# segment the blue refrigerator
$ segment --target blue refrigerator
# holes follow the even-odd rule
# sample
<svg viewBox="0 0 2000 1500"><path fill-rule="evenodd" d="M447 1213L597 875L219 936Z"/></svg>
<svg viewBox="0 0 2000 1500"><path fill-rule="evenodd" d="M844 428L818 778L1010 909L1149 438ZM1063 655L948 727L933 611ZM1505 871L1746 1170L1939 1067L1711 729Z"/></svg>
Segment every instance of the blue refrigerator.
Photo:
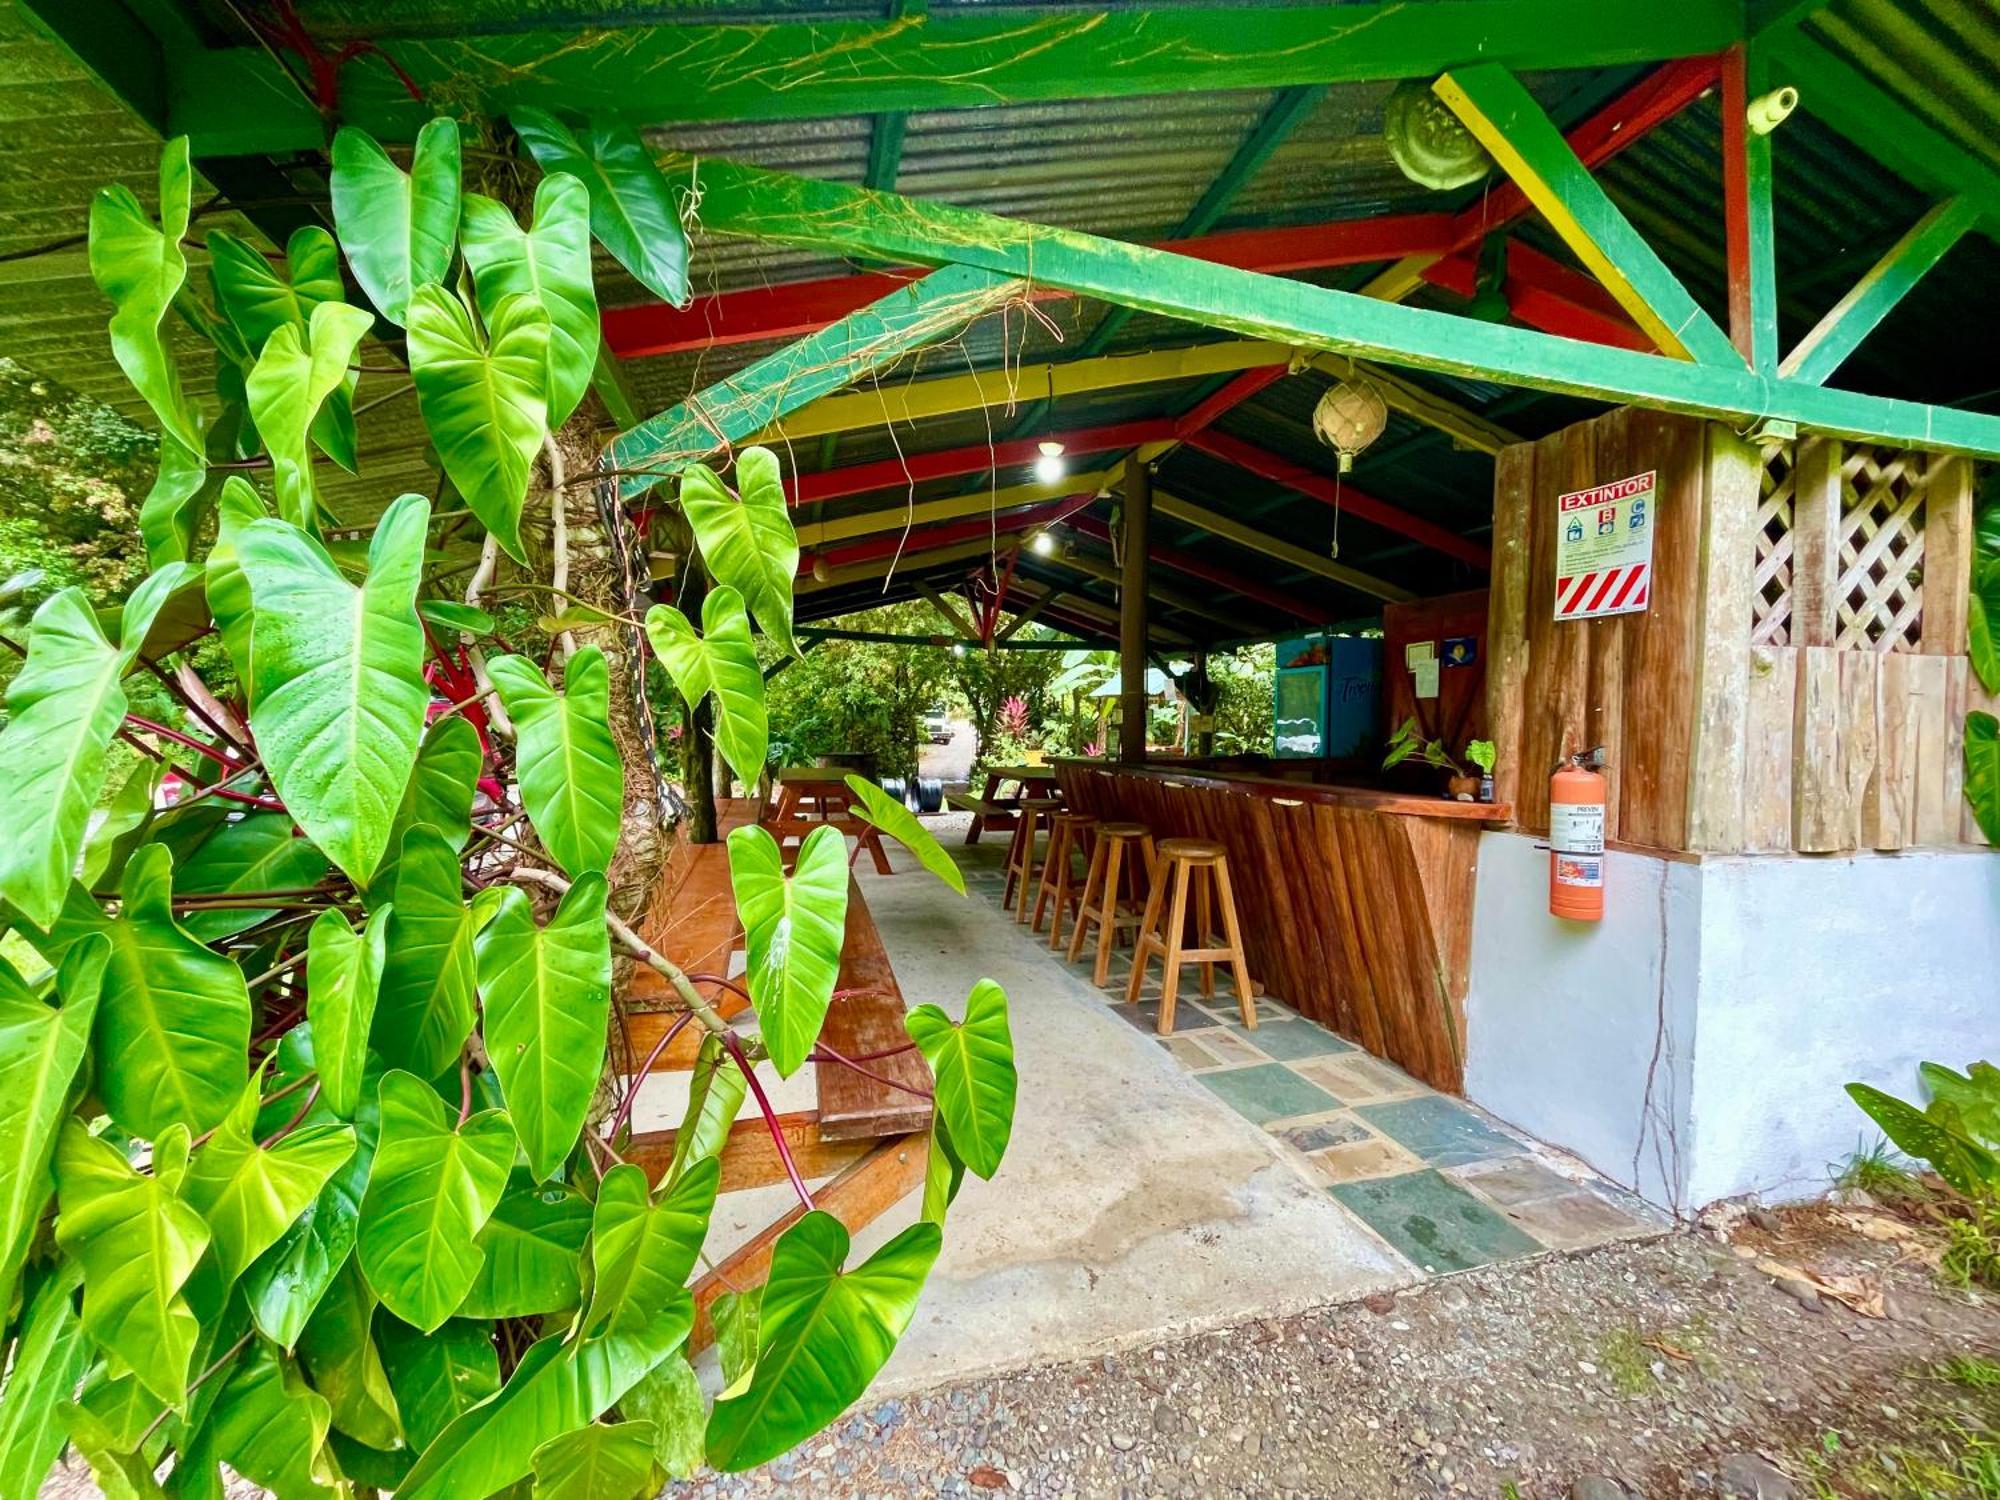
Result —
<svg viewBox="0 0 2000 1500"><path fill-rule="evenodd" d="M1279 758L1348 757L1365 753L1378 737L1377 719L1380 681L1381 640L1370 638L1317 634L1278 642L1274 702L1274 752Z"/></svg>

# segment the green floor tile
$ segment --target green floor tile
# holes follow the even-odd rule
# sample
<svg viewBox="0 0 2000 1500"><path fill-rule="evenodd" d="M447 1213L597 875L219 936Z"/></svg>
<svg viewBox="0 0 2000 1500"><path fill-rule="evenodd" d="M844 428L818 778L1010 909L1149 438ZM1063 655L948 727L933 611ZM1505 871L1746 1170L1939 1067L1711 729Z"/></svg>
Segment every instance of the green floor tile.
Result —
<svg viewBox="0 0 2000 1500"><path fill-rule="evenodd" d="M1196 1075L1201 1082L1252 1122L1261 1125L1277 1119L1338 1109L1339 1101L1281 1064L1269 1063Z"/></svg>
<svg viewBox="0 0 2000 1500"><path fill-rule="evenodd" d="M1240 1020L1232 1023L1232 1028L1268 1056L1285 1061L1296 1061L1355 1050L1351 1044L1311 1022L1300 1018L1265 1020L1253 1030L1242 1027Z"/></svg>
<svg viewBox="0 0 2000 1500"><path fill-rule="evenodd" d="M1357 1107L1356 1113L1383 1134L1409 1149L1431 1166L1460 1166L1471 1162L1524 1151L1524 1145L1488 1126L1471 1111L1440 1094Z"/></svg>
<svg viewBox="0 0 2000 1500"><path fill-rule="evenodd" d="M1416 1265L1432 1272L1463 1270L1507 1258L1536 1252L1544 1248L1494 1210L1432 1169L1377 1179L1332 1185L1327 1191Z"/></svg>

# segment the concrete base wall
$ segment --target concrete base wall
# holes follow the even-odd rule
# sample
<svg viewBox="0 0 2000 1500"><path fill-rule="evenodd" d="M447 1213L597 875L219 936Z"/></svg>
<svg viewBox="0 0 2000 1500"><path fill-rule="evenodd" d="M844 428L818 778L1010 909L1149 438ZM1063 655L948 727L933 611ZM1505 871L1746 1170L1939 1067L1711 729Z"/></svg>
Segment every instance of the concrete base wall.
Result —
<svg viewBox="0 0 2000 1500"><path fill-rule="evenodd" d="M1980 850L1844 857L1711 858L1696 862L1614 853L1607 860L1607 918L1600 924L1565 923L1546 914L1546 854L1529 835L1492 832L1482 838L1467 1024L1467 1096L1507 1120L1575 1154L1653 1202L1684 1213L1715 1199L1753 1192L1775 1199L1811 1196L1873 1130L1841 1088L1857 1079L1912 1097L1924 1058L1956 1065L2000 1051L2000 859Z"/></svg>

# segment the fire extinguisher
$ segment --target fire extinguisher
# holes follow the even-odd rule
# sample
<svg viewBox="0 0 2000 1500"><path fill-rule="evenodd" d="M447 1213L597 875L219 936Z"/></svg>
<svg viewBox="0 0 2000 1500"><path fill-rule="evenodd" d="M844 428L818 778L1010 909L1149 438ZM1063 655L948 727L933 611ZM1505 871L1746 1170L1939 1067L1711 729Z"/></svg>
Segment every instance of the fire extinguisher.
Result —
<svg viewBox="0 0 2000 1500"><path fill-rule="evenodd" d="M1569 756L1553 773L1550 786L1550 859L1549 910L1556 917L1581 921L1601 921L1604 907L1604 836L1607 781L1601 771L1605 753L1599 748Z"/></svg>

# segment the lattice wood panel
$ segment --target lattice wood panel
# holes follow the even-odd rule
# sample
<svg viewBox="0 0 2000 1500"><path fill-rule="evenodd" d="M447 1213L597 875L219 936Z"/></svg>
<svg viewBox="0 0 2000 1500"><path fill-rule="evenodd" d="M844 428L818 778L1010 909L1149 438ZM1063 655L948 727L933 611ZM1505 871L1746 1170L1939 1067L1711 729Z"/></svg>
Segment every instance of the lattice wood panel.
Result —
<svg viewBox="0 0 2000 1500"><path fill-rule="evenodd" d="M1765 445L1755 532L1757 553L1752 601L1752 644L1786 646L1790 624L1793 552L1794 444L1781 441Z"/></svg>
<svg viewBox="0 0 2000 1500"><path fill-rule="evenodd" d="M1841 466L1842 505L1835 596L1838 625L1835 644L1840 649L1917 652L1922 636L1924 531L1927 464L1923 455L1854 445L1845 452Z"/></svg>

